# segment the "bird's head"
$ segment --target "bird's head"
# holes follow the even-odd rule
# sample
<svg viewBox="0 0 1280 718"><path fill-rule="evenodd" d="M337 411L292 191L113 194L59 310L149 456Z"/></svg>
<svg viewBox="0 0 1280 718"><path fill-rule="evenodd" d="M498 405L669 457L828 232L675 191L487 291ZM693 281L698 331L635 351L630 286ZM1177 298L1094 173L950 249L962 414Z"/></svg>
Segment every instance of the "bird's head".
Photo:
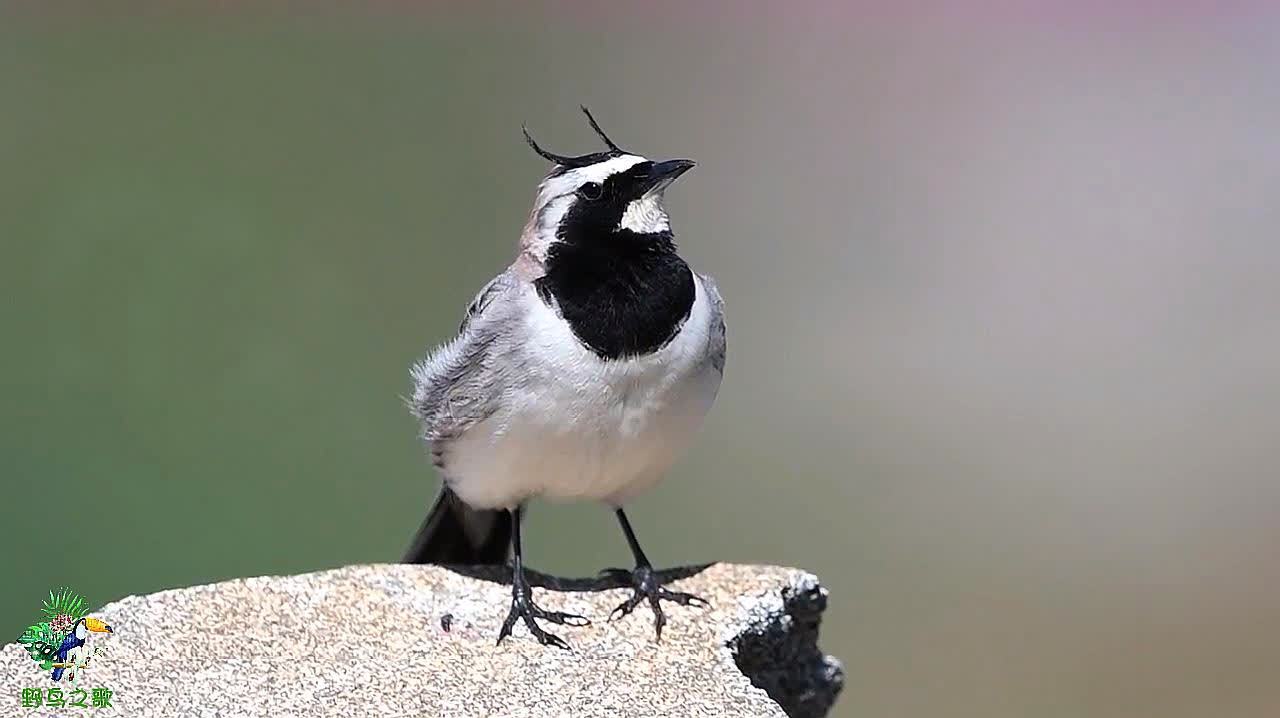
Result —
<svg viewBox="0 0 1280 718"><path fill-rule="evenodd" d="M558 155L543 149L525 128L525 139L535 152L555 165L540 185L533 210L522 239L524 248L543 261L549 247L558 242L581 244L608 243L621 233L638 238L648 236L670 240L671 234L669 219L664 204L664 192L673 181L696 164L690 159L655 161L620 148L605 134L587 108L582 107L590 125L607 147L605 151L576 156Z"/></svg>
<svg viewBox="0 0 1280 718"><path fill-rule="evenodd" d="M77 632L77 636L82 638L87 636L87 632L113 633L112 627L99 619L91 617L86 617L79 620L76 626ZM84 635L81 635L81 626L85 629Z"/></svg>

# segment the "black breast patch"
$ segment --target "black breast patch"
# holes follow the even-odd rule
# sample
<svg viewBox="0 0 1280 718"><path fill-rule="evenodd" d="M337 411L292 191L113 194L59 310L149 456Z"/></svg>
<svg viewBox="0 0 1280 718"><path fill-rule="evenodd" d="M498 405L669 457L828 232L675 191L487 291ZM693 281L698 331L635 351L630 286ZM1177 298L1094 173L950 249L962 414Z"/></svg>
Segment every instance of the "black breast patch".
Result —
<svg viewBox="0 0 1280 718"><path fill-rule="evenodd" d="M621 229L602 241L554 243L549 249L546 264L546 274L534 282L540 297L550 305L556 306L579 340L601 358L612 360L649 354L661 348L675 336L691 312L696 292L693 273L676 252L671 234L639 234Z"/></svg>

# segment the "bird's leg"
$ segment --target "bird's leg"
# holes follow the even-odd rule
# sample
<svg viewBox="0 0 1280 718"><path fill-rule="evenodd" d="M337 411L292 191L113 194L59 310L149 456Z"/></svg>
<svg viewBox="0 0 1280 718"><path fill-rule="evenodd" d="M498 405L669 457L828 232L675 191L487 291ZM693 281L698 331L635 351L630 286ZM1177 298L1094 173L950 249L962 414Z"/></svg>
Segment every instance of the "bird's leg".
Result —
<svg viewBox="0 0 1280 718"><path fill-rule="evenodd" d="M643 601L647 600L654 615L656 640L660 641L663 627L666 623L666 617L660 601L671 601L682 605L698 607L709 607L709 603L696 595L668 590L662 587L661 582L638 542L631 526L623 510L618 507L616 515L635 559L636 564L634 570L616 569L606 569L603 574L632 586L634 594L610 613L609 621L629 615Z"/></svg>
<svg viewBox="0 0 1280 718"><path fill-rule="evenodd" d="M497 641L499 645L505 637L509 636L517 619L522 619L532 635L543 645L551 645L568 650L569 646L560 638L543 630L534 619L542 619L560 625L585 626L591 622L581 615L544 610L533 603L532 590L524 574L521 543L521 518L522 508L518 507L511 511L513 528L512 535L512 544L514 559L512 574L512 601L510 610L501 628Z"/></svg>

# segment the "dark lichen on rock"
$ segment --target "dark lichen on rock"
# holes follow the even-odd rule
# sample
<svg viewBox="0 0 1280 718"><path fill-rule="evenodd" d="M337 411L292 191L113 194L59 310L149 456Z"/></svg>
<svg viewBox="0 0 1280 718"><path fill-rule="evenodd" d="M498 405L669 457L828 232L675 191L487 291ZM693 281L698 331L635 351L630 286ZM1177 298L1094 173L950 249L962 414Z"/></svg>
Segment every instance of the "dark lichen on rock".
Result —
<svg viewBox="0 0 1280 718"><path fill-rule="evenodd" d="M822 652L817 645L821 617L827 606L827 592L811 574L801 574L779 592L766 594L744 606L744 626L727 643L736 664L755 686L763 690L780 705L790 718L820 718L827 714L844 685L844 671L839 660Z"/></svg>

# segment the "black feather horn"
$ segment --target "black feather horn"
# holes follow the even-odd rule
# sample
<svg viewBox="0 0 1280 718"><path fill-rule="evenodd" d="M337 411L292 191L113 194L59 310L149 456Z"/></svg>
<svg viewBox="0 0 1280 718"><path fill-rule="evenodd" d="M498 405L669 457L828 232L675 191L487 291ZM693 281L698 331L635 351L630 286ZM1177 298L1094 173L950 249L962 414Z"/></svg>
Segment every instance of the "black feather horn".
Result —
<svg viewBox="0 0 1280 718"><path fill-rule="evenodd" d="M602 130L590 112L584 105L580 107L587 117L592 128L608 147L608 152L591 153L575 157L555 154L544 149L534 140L526 126L522 124L522 130L527 143L540 156L560 166L567 168L585 167L625 153L622 149L615 144Z"/></svg>
<svg viewBox="0 0 1280 718"><path fill-rule="evenodd" d="M620 154L625 152L613 142L600 127L588 108L584 105L579 106L586 116L591 126L598 136L602 139L612 152Z"/></svg>
<svg viewBox="0 0 1280 718"><path fill-rule="evenodd" d="M576 158L558 155L550 152L541 148L533 138L525 125L522 125L522 131L526 140L529 145L537 154L550 161L557 164L569 167L574 166L574 162Z"/></svg>

